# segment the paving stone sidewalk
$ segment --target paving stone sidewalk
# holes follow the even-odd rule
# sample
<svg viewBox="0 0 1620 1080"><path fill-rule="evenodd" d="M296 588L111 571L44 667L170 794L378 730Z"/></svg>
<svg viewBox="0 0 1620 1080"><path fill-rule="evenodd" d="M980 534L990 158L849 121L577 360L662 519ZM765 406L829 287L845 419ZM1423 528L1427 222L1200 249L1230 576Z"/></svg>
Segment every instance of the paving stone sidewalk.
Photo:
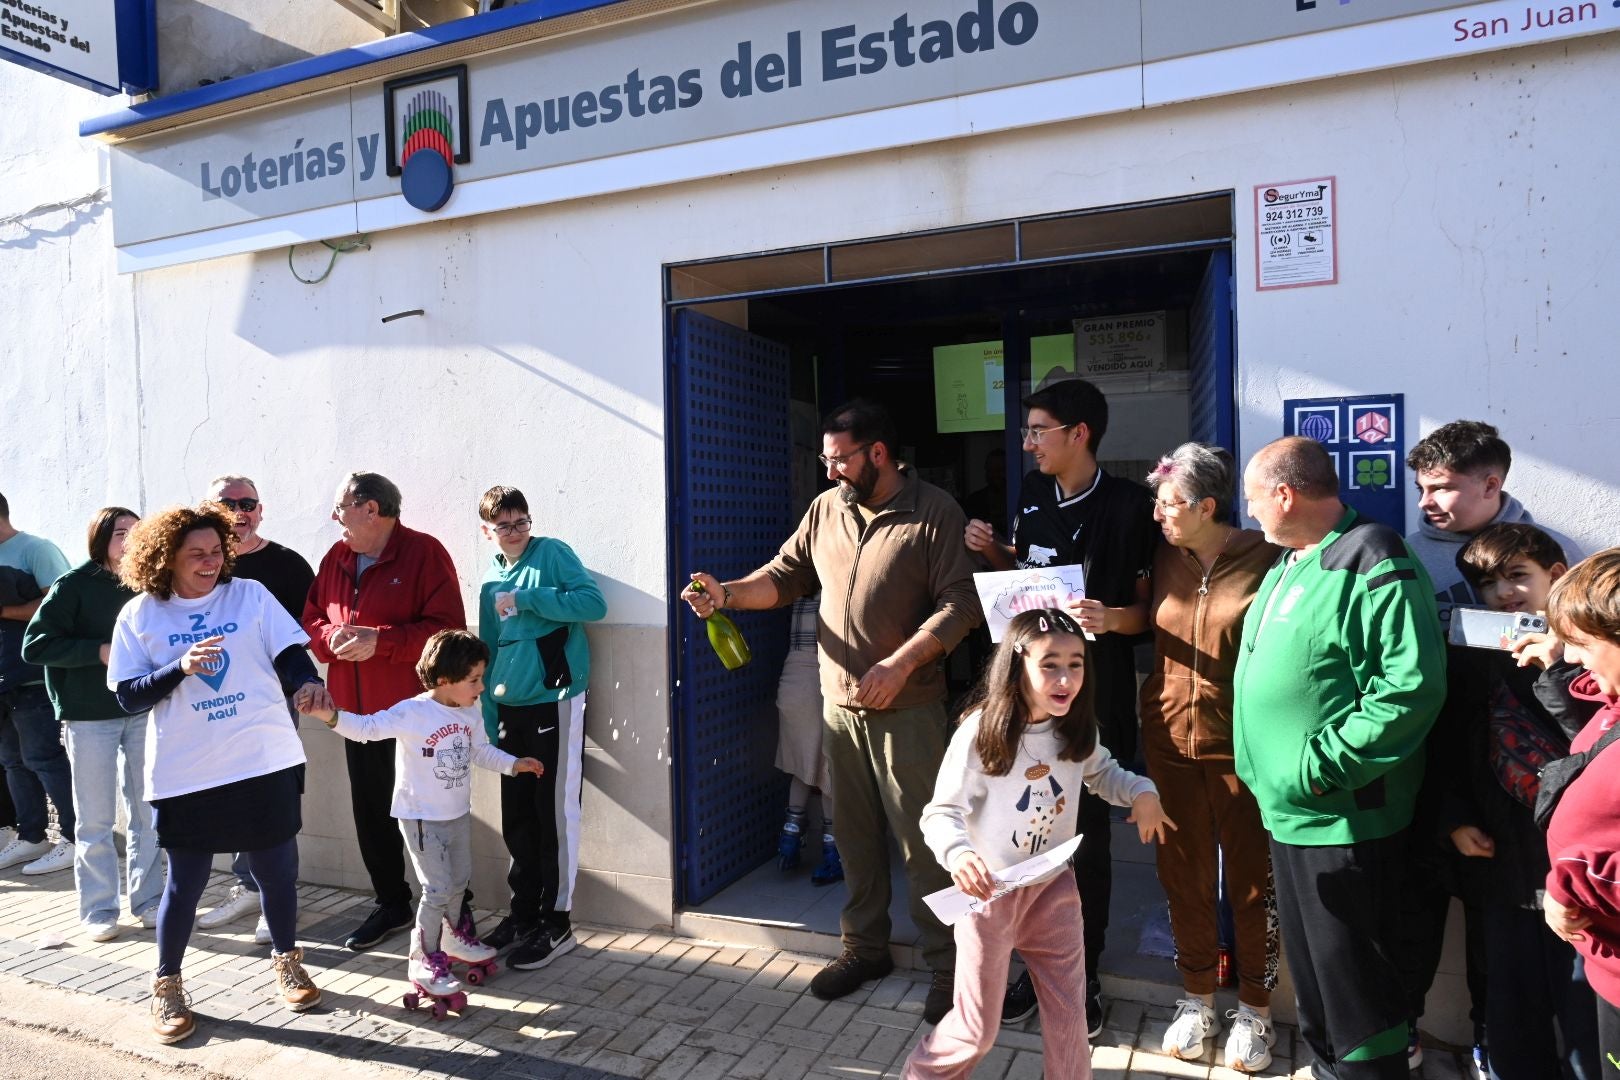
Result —
<svg viewBox="0 0 1620 1080"><path fill-rule="evenodd" d="M194 933L184 975L199 1019L199 1032L180 1047L160 1047L147 1036L147 984L156 959L155 935L130 923L112 943L92 944L78 929L70 873L39 878L0 877L0 1021L57 1025L166 1064L191 1063L210 1075L241 1077L387 1076L674 1080L854 1080L898 1077L907 1053L921 1035L926 976L901 971L838 1002L822 1002L807 987L825 958L580 925L577 948L538 972L502 971L486 986L472 988L466 1014L440 1021L402 1007L405 934L364 955L344 951L340 942L371 908L359 893L313 885L301 887L300 939L306 946L306 965L324 995L319 1009L296 1015L279 1006L265 946L253 944L251 918L220 931ZM1094 1043L1093 1068L1098 1080L1132 1077L1236 1077L1213 1063L1212 1049L1201 1062L1180 1062L1153 1052L1172 1011L1165 1005L1115 999L1108 1003L1106 1030ZM975 1076L991 1080L1031 1080L1041 1075L1039 1019L1005 1030ZM1281 1025L1272 1076L1295 1075L1295 1030ZM42 986L75 991L19 1016L18 994ZM1431 1051L1420 1075L1448 1080L1460 1076L1455 1055ZM203 906L220 900L232 879L217 873Z"/></svg>

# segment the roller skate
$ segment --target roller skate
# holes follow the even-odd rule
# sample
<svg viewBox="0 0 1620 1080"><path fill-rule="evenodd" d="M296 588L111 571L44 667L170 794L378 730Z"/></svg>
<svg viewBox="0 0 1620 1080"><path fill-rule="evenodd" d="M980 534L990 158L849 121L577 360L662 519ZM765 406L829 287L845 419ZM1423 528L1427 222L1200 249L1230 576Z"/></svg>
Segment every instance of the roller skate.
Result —
<svg viewBox="0 0 1620 1080"><path fill-rule="evenodd" d="M805 815L803 811L790 808L779 834L777 861L778 869L785 873L791 872L797 868L800 863Z"/></svg>
<svg viewBox="0 0 1620 1080"><path fill-rule="evenodd" d="M845 875L841 859L833 836L830 832L823 835L823 856L819 865L813 871L810 879L812 886L823 887L843 880Z"/></svg>
<svg viewBox="0 0 1620 1080"><path fill-rule="evenodd" d="M469 915L463 911L463 916L454 926L445 918L441 927L441 950L449 961L466 964L465 982L470 985L477 986L485 982L499 970L496 960L497 950L478 939Z"/></svg>
<svg viewBox="0 0 1620 1080"><path fill-rule="evenodd" d="M461 983L451 973L449 959L443 951L427 952L424 948L421 929L413 927L408 968L408 975L412 989L403 996L403 1005L411 1011L424 1006L430 1007L434 1019L442 1019L450 1012L460 1013L465 1009L467 998L461 987Z"/></svg>

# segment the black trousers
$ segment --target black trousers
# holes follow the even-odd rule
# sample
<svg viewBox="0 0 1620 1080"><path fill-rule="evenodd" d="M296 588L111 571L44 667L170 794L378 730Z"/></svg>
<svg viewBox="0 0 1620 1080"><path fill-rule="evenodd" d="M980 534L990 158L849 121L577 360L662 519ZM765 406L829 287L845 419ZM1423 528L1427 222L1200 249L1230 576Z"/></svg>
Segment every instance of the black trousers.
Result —
<svg viewBox="0 0 1620 1080"><path fill-rule="evenodd" d="M411 907L412 896L406 877L403 841L391 809L394 782L395 739L367 742L344 741L351 792L351 803L358 845L378 903L385 907Z"/></svg>
<svg viewBox="0 0 1620 1080"><path fill-rule="evenodd" d="M1489 905L1484 911L1490 970L1504 974L1490 981L1487 1000L1490 1068L1493 1080L1597 1080L1604 1073L1597 1049L1597 1005L1580 959L1571 946L1552 933L1539 910Z"/></svg>
<svg viewBox="0 0 1620 1080"><path fill-rule="evenodd" d="M545 768L542 776L503 776L501 780L502 835L512 858L507 881L512 890L511 913L524 922L542 922L557 930L569 926L579 835L580 778L583 716L581 700L567 700L523 706L498 706L499 748L515 756L537 758Z"/></svg>
<svg viewBox="0 0 1620 1080"><path fill-rule="evenodd" d="M1486 1005L1488 960L1486 922L1483 899L1488 889L1483 860L1440 850L1414 836L1409 856L1407 883L1402 896L1395 950L1408 1000L1409 1019L1416 1022L1425 1012L1425 1001L1438 969L1453 896L1462 902L1464 924L1465 978L1470 998L1470 1016L1477 1036L1487 1025Z"/></svg>
<svg viewBox="0 0 1620 1080"><path fill-rule="evenodd" d="M1620 1008L1598 996L1596 1004L1599 1050L1603 1058L1602 1064L1604 1075L1612 1077L1620 1074Z"/></svg>
<svg viewBox="0 0 1620 1080"><path fill-rule="evenodd" d="M1109 803L1086 790L1081 798L1078 823L1083 838L1072 862L1080 896L1086 973L1089 992L1094 992L1099 980L1100 958L1104 949L1110 914L1112 873L1111 866L1111 824Z"/></svg>
<svg viewBox="0 0 1620 1080"><path fill-rule="evenodd" d="M1407 846L1405 830L1390 837L1343 845L1304 847L1271 840L1273 870L1284 947L1296 992L1300 1034L1314 1055L1313 1071L1320 1080L1406 1080L1406 1002L1400 974L1392 953Z"/></svg>

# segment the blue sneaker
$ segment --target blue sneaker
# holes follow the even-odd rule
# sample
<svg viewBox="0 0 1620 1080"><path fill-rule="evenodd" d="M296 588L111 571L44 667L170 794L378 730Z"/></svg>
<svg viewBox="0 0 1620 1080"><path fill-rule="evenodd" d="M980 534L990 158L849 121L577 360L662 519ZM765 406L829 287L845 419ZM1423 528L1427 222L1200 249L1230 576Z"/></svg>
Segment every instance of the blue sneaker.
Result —
<svg viewBox="0 0 1620 1080"><path fill-rule="evenodd" d="M1473 1080L1489 1080L1488 1048L1482 1043L1476 1043L1472 1049L1472 1056Z"/></svg>
<svg viewBox="0 0 1620 1080"><path fill-rule="evenodd" d="M844 879L844 871L839 853L831 836L824 838L822 860L812 873L811 884L818 887L830 885Z"/></svg>
<svg viewBox="0 0 1620 1080"><path fill-rule="evenodd" d="M783 824L778 843L778 868L783 872L790 872L799 867L802 843L802 829L797 821L790 819Z"/></svg>

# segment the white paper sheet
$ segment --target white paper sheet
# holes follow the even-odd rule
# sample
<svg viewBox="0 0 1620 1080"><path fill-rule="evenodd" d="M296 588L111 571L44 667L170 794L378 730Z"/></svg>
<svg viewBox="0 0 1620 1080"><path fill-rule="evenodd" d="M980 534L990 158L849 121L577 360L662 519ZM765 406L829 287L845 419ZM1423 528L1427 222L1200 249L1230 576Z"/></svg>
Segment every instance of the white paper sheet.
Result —
<svg viewBox="0 0 1620 1080"><path fill-rule="evenodd" d="M1070 840L1033 857L994 873L997 885L991 899L983 900L969 896L954 886L926 895L925 902L943 924L952 925L965 915L981 911L1000 897L1039 881L1063 867L1075 853L1082 839L1080 834Z"/></svg>
<svg viewBox="0 0 1620 1080"><path fill-rule="evenodd" d="M1083 566L1071 564L997 572L974 573L973 577L992 641L998 644L1010 620L1022 611L1043 608L1061 608L1070 600L1084 599L1086 595Z"/></svg>

